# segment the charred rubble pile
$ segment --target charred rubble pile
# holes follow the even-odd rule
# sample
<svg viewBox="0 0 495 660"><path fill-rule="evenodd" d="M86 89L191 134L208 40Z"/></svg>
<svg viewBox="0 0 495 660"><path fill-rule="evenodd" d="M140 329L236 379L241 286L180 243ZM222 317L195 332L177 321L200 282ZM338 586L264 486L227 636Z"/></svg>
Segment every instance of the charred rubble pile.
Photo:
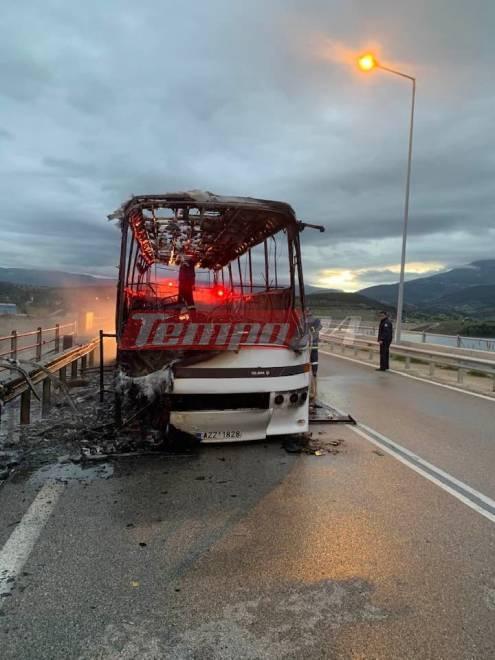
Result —
<svg viewBox="0 0 495 660"><path fill-rule="evenodd" d="M18 410L15 404L4 407L0 429L0 481L4 480L12 470L31 469L47 463L91 460L129 453L139 453L173 448L173 442L165 437L166 424L160 434L156 429L160 420L149 420L158 407L153 405L167 383L161 372L141 379L126 380L121 376L115 377L112 371L105 373L105 394L103 403L99 401L99 376L95 370L84 378L69 384L69 392L54 391L54 400L48 416L42 419L33 404L33 420L28 426L22 426L13 420L18 418ZM133 398L132 413L123 419L119 419L115 409L115 393L119 388Z"/></svg>
<svg viewBox="0 0 495 660"><path fill-rule="evenodd" d="M92 442L103 431L110 428L107 421L112 413L112 404L110 400L102 405L96 405L98 386L96 373L82 380L76 381L68 394L54 388L53 395L53 404L47 417L41 419L38 402L33 399L32 421L29 425L21 426L17 421L19 416L18 402L13 402L4 407L0 429L0 479L6 477L11 469L33 468L47 463L51 463L63 457L76 457L81 454L81 449L85 441Z"/></svg>

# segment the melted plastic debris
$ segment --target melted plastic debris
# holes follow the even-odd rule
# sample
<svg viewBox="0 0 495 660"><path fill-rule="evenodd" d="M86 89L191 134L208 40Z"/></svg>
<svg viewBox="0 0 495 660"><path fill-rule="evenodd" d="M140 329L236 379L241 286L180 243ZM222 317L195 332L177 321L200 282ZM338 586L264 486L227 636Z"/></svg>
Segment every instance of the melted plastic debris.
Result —
<svg viewBox="0 0 495 660"><path fill-rule="evenodd" d="M151 428L148 417L141 421L140 414L154 401L156 392L170 385L170 378L164 369L139 379L142 384L141 393L151 397L151 402L143 397L138 397L137 409L123 420L121 427L115 424L114 374L111 369L105 369L105 392L103 404L99 400L99 375L97 370L88 370L87 378L80 380L72 390L72 400L70 404L66 396L53 394L52 406L48 416L42 420L38 402L32 401L32 423L26 426L19 425L19 400L5 407L0 430L0 485L11 475L19 474L28 475L47 465L54 473L42 474L43 478L77 479L86 480L93 474L84 470L85 465L92 464L92 469L97 470L109 459L155 453L179 455L189 455L197 451L198 441L162 424L158 430ZM71 403L76 404L78 415L74 416ZM109 476L105 471L97 473L99 478Z"/></svg>
<svg viewBox="0 0 495 660"><path fill-rule="evenodd" d="M344 440L342 439L329 438L327 434L323 432L319 432L315 438L312 434L302 435L295 438L287 438L282 445L287 453L306 454L317 456L322 456L328 454L335 455L339 453Z"/></svg>
<svg viewBox="0 0 495 660"><path fill-rule="evenodd" d="M150 401L155 400L159 395L172 391L173 381L173 372L170 364L160 369L144 376L134 377L128 376L119 370L116 376L116 390L122 394L126 394L134 387L139 395Z"/></svg>

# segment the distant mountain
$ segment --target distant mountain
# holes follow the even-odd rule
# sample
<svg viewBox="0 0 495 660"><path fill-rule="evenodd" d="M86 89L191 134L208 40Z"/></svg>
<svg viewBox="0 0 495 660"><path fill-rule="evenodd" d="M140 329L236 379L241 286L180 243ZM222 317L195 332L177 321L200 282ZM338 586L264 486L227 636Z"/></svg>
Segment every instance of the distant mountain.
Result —
<svg viewBox="0 0 495 660"><path fill-rule="evenodd" d="M0 282L32 286L45 286L58 288L63 287L108 286L114 286L117 279L107 278L99 278L91 275L70 273L66 272L40 269L8 268L4 268L0 267ZM339 291L338 289L324 288L306 284L305 287L306 294L318 292L321 293Z"/></svg>
<svg viewBox="0 0 495 660"><path fill-rule="evenodd" d="M99 285L95 286L88 285L79 287L75 286L56 287L40 286L35 286L24 284L13 284L0 281L0 303L13 303L17 305L17 311L21 313L33 313L61 311L74 313L83 310L97 310L105 306L106 310L113 307L115 302L116 290L115 282L108 286Z"/></svg>
<svg viewBox="0 0 495 660"><path fill-rule="evenodd" d="M108 278L99 278L91 275L70 273L59 271L39 269L9 268L0 268L0 282L39 287L55 287L59 288L67 287L106 286L116 283L114 279Z"/></svg>
<svg viewBox="0 0 495 660"><path fill-rule="evenodd" d="M431 310L437 312L454 312L468 316L478 316L480 317L491 316L495 307L495 285L482 285L480 286L470 286L443 296L431 303Z"/></svg>
<svg viewBox="0 0 495 660"><path fill-rule="evenodd" d="M465 266L454 268L446 272L406 282L404 286L404 299L406 304L410 306L434 308L437 304L447 311L457 304L455 294L459 294L462 299L467 300L471 294L482 295L486 303L485 297L490 295L487 289L476 293L475 289L495 286L495 260L482 260L473 262ZM362 295L389 304L394 304L397 298L398 284L371 286L358 292ZM495 314L495 299L492 299L491 306ZM477 304L473 299L473 308L477 309ZM451 300L448 296L454 296Z"/></svg>
<svg viewBox="0 0 495 660"><path fill-rule="evenodd" d="M308 284L305 284L305 291L308 296L308 294L319 293L326 293L337 292L341 291L339 289L325 288L320 287Z"/></svg>
<svg viewBox="0 0 495 660"><path fill-rule="evenodd" d="M29 285L22 285L5 282L0 282L0 302L17 304L17 312L26 313L32 307L41 307L49 309L60 308L63 304L63 297L60 291L47 287L37 287Z"/></svg>
<svg viewBox="0 0 495 660"><path fill-rule="evenodd" d="M370 319L376 320L378 312L383 309L389 311L393 316L395 313L395 307L369 298L357 293L348 293L339 291L333 292L326 292L320 293L313 293L306 296L306 300L307 306L313 310L316 314L323 316L332 316L336 318L343 318L347 316L359 316Z"/></svg>

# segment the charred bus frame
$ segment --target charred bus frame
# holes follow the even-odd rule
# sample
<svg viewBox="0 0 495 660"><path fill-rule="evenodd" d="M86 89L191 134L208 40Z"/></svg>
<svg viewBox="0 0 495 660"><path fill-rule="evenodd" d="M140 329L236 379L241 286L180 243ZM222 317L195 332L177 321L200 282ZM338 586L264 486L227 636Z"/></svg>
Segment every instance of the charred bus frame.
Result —
<svg viewBox="0 0 495 660"><path fill-rule="evenodd" d="M195 191L187 193L135 196L109 217L120 221L122 235L116 311L116 327L121 390L123 398L134 399L139 388L154 392L159 413L153 423L163 426L170 424L203 440L253 439L280 433L307 431L307 396L310 373L305 308L304 280L301 258L300 233L308 224L297 220L292 208L286 203L251 198L227 197ZM156 274L156 266L175 269L185 254L208 273L208 281L197 287L199 300L193 310L186 310L176 295L173 281L164 282ZM276 236L286 234L286 246L288 284L282 283ZM285 406L300 409L289 424L271 424L271 418ZM244 428L235 428L234 418L244 417ZM263 248L257 259L252 255L258 246ZM273 238L273 252L268 242Z"/></svg>

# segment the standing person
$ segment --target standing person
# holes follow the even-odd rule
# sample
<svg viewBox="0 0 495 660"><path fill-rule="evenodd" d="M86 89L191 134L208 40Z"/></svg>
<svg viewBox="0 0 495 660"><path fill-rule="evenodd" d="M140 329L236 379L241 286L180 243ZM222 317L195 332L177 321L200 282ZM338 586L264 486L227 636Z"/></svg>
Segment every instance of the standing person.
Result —
<svg viewBox="0 0 495 660"><path fill-rule="evenodd" d="M393 325L386 311L382 311L380 314L380 320L378 332L378 340L380 347L380 364L379 371L385 371L389 369L389 350L393 335Z"/></svg>
<svg viewBox="0 0 495 660"><path fill-rule="evenodd" d="M188 256L182 258L179 269L178 286L178 297L179 301L186 305L188 309L194 310L195 308L193 294L195 283L195 277L194 262L192 257L186 257Z"/></svg>
<svg viewBox="0 0 495 660"><path fill-rule="evenodd" d="M310 353L310 358L312 375L310 399L315 399L317 395L317 383L318 361L319 334L322 327L321 320L314 316L313 312L308 308L306 318L310 333L311 348Z"/></svg>
<svg viewBox="0 0 495 660"><path fill-rule="evenodd" d="M322 327L321 320L313 315L312 310L308 309L307 314L307 322L309 327L311 338L311 349L310 358L313 374L316 379L318 368L318 358L319 336L320 331Z"/></svg>

